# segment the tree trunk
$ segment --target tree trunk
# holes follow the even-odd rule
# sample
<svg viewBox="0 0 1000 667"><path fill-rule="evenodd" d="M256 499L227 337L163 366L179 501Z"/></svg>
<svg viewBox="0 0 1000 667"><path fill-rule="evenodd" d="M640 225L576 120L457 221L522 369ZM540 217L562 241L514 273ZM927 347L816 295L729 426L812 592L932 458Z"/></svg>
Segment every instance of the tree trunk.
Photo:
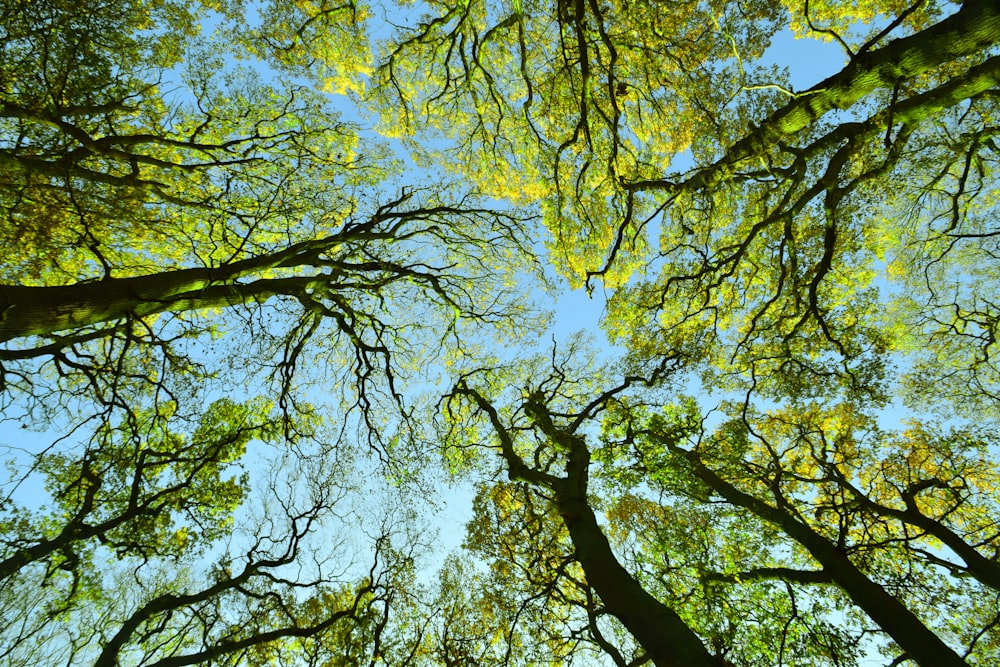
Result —
<svg viewBox="0 0 1000 667"><path fill-rule="evenodd" d="M771 148L813 124L831 110L846 110L878 89L892 89L897 83L925 74L946 63L984 52L1000 41L1000 4L994 0L966 0L958 12L915 34L889 42L886 46L856 56L842 70L797 96L760 123L758 127L730 147L722 158L680 183L663 180L641 181L624 186L631 190L684 188L690 190L710 188L727 179L740 164L771 152Z"/></svg>
<svg viewBox="0 0 1000 667"><path fill-rule="evenodd" d="M272 254L249 258L213 268L178 269L142 276L115 278L69 285L43 286L0 285L0 342L27 336L52 334L56 332L120 320L130 316L140 317L165 312L179 312L218 307L225 307L267 299L280 294L297 294L303 290L329 284L331 275L317 271L315 276L265 279L237 284L238 279L261 275L269 269L310 266L327 250L344 241L342 237L332 236L324 239L300 242Z"/></svg>
<svg viewBox="0 0 1000 667"><path fill-rule="evenodd" d="M572 444L567 477L555 481L552 485L559 513L566 526L575 549L575 557L585 572L588 584L596 591L608 611L618 619L640 644L657 667L719 667L725 663L707 651L703 643L678 614L648 593L634 577L619 563L586 498L589 453L581 439Z"/></svg>
<svg viewBox="0 0 1000 667"><path fill-rule="evenodd" d="M762 519L779 527L790 537L800 543L823 567L837 585L863 610L916 662L924 667L969 667L967 663L919 620L908 608L860 571L848 557L826 538L791 515L741 491L703 464L697 455L673 446L673 450L684 455L691 463L696 474L712 489L732 504L745 508Z"/></svg>
<svg viewBox="0 0 1000 667"><path fill-rule="evenodd" d="M329 277L302 277L278 279L265 279L243 284L219 284L213 276L214 269L186 269L130 278L115 279L64 286L38 287L0 285L0 342L27 336L52 334L60 331L120 320L130 316L141 317L164 312L181 312L217 307L228 307L253 301L263 301L280 294L291 294L326 283Z"/></svg>
<svg viewBox="0 0 1000 667"><path fill-rule="evenodd" d="M585 500L557 491L558 510L568 530L575 549L575 556L585 572L588 584L593 587L608 611L618 619L645 650L657 667L720 667L723 663L709 653L700 639L675 612L648 593L617 560L606 537L600 527L592 510Z"/></svg>

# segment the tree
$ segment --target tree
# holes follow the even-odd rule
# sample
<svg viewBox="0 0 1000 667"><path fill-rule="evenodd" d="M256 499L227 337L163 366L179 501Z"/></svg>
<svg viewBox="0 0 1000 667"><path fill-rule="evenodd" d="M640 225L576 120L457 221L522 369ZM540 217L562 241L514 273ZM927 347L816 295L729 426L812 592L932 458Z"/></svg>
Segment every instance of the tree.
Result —
<svg viewBox="0 0 1000 667"><path fill-rule="evenodd" d="M734 418L709 429L693 399L659 410L646 389L684 367L678 358L649 378L631 377L618 386L596 394L570 360L574 351L553 360L550 372L522 379L521 399L497 404L489 397L512 378L484 368L461 378L444 405L446 443L452 447L478 446L497 453L515 487L507 486L493 503L504 508L510 494L526 494L559 520L562 541L528 542L521 533L504 539L492 566L502 569L529 557L504 551L525 548L535 565L560 555L583 569L577 585L599 596L601 613L612 615L630 633L652 664L755 664L759 660L808 664L839 664L856 661L872 628L832 621L828 610L843 609L850 620L862 612L903 651L894 659L923 665L988 663L996 649L996 541L995 462L975 457L990 446L976 436L960 433L932 436L920 428L893 434L873 428L871 418L848 405L757 414L738 404ZM606 650L618 664L628 664L597 630L590 627L590 641ZM538 596L554 587L524 572L522 578ZM620 536L619 549L631 544L625 560L608 539L608 530ZM894 497L881 504L872 498L888 488ZM565 564L540 568L552 574L568 568ZM601 508L611 525L600 523L594 508ZM469 525L481 541L479 522ZM706 521L719 529L706 536ZM754 642L762 634L774 643Z"/></svg>
<svg viewBox="0 0 1000 667"><path fill-rule="evenodd" d="M15 445L0 514L0 586L5 660L15 664L381 664L850 665L880 653L890 665L988 665L1000 655L1000 508L996 507L996 136L1000 10L988 0L838 3L600 1L423 3L416 19L411 4L243 3L109 0L84 17L60 1L8 2L0 9L0 237L11 252L0 270L0 388L4 424L39 434ZM535 359L528 339L546 320L528 304L555 275L608 297L604 331L625 353L614 361L570 341ZM839 73L798 92L769 61L770 42L784 30L831 41L847 60ZM428 575L434 541L420 527L448 476L476 489L464 548Z"/></svg>
<svg viewBox="0 0 1000 667"><path fill-rule="evenodd" d="M992 501L948 460L962 451L989 451L979 430L964 425L933 438L873 430L874 415L896 393L926 415L981 419L994 416L994 183L998 16L995 3L971 1L954 10L932 3L868 4L849 17L828 5L788 3L795 28L837 41L849 60L841 71L806 91L793 92L779 74L753 65L780 23L783 9L775 4L725 6L691 2L676 14L637 3L582 3L436 6L415 29L401 31L385 51L377 93L391 128L452 128L456 144L422 149L444 154L484 186L511 197L510 186L542 205L557 267L592 289L598 279L614 289L605 322L612 339L626 346L632 368L677 359L711 391L726 398L728 425L684 431L735 453L716 459L638 426L624 440L647 436L674 455L636 474L640 487L659 474L690 478L684 498L728 504L730 514L783 537L765 548L801 553L812 570L781 563L742 568L750 574L700 572L719 601L721 582L770 579L840 588L830 605L844 606L844 594L903 648L896 658L926 664L959 664L993 657L995 626L988 571L996 560ZM589 469L582 424L611 399L599 389L570 398L561 384L568 374L557 364L549 378L520 384L521 397L499 397L503 380L484 380L486 389L460 379L453 393L470 401L490 428L508 474L544 495L572 538L575 516L556 487ZM815 409L855 416L848 426L873 429L847 452L816 446ZM626 488L657 511L696 516L708 513ZM891 460L924 461L922 474L901 479L887 469ZM935 622L933 600L968 599L967 607ZM533 451L514 445L533 419L542 444ZM843 635L825 657L839 663L852 643ZM760 420L789 425L776 439L761 431ZM893 18L858 29L850 21L881 13ZM514 170L523 180L491 183L490 172ZM669 173L671 158L687 150L686 165ZM472 363L469 377L490 376L489 367ZM771 454L747 459L747 441ZM624 407L616 418L629 424L638 418ZM951 625L958 616L977 619L964 629ZM881 467L884 487L868 486ZM642 630L620 620L642 644ZM790 587L782 606L796 608ZM574 543L581 565L587 553ZM679 593L661 593L676 604Z"/></svg>
<svg viewBox="0 0 1000 667"><path fill-rule="evenodd" d="M248 444L281 443L280 417L262 400L241 406L223 399L210 406L191 435L172 432L168 405L158 414L135 414L136 423L100 431L84 446L37 456L35 463L46 474L55 506L49 514L4 508L0 596L5 606L4 664L141 664L176 665L248 661L260 664L286 654L342 655L349 664L381 649L377 631L392 598L390 580L406 567L406 555L396 553L390 545L397 528L388 524L370 546L373 562L356 580L344 576L344 554L330 546L337 512L350 487L347 460L328 449L324 461L306 470L286 454L273 471L240 471ZM249 501L266 503L259 516L247 515ZM361 553L365 546L360 540L351 546Z"/></svg>
<svg viewBox="0 0 1000 667"><path fill-rule="evenodd" d="M636 349L658 338L663 349L701 344L705 355L714 355L720 383L750 376L756 388L794 394L809 388L871 390L881 369L879 350L915 344L901 332L923 331L920 342L944 361L951 346L948 310L960 311L965 346L975 346L978 330L989 327L991 308L933 280L922 283L927 271L941 272L967 253L986 252L993 234L978 211L991 207L990 174L998 23L994 2L966 2L954 13L935 3L866 3L861 13L847 17L828 5L760 3L718 6L694 2L673 14L638 3L592 3L555 7L521 5L505 18L478 4L436 11L416 29L401 33L386 54L381 92L399 109L434 122L446 114L454 131L468 137L447 155L465 170L524 174L524 181L503 183L542 203L557 267L590 287L602 276L610 287L635 278L634 289L616 290L607 328L614 339L637 335ZM805 91L791 92L779 73L752 64L765 49L787 10L803 28L839 40L850 60L843 70ZM900 327L887 326L876 303L876 277L904 283L913 306L892 308ZM884 25L841 36L850 22L881 13L898 16ZM947 366L989 392L989 361L963 369ZM536 123L533 90L565 105ZM414 82L400 63L432 61ZM678 153L692 166L668 171ZM634 275L636 266L649 261L643 277Z"/></svg>
<svg viewBox="0 0 1000 667"><path fill-rule="evenodd" d="M518 452L510 430L501 422L496 410L483 396L460 381L455 390L457 396L470 397L477 410L485 412L499 440L499 448L512 481L525 481L552 494L548 499L561 519L573 545L574 560L578 561L590 585L601 599L607 611L620 621L644 648L648 657L656 664L720 665L704 647L697 636L676 612L655 599L619 564L588 500L588 483L590 452L582 438L574 433L575 427L559 428L553 423L551 414L541 402L542 394L536 389L522 405L525 415L531 418L546 439L548 447L565 459L566 476L553 475L546 470L554 461L548 460L544 468L529 466ZM586 418L590 410L574 416Z"/></svg>
<svg viewBox="0 0 1000 667"><path fill-rule="evenodd" d="M385 147L344 120L323 93L349 67L363 67L365 14L348 7L262 6L263 19L246 19L243 8L213 2L106 2L83 16L71 2L5 3L0 74L0 236L11 251L0 272L0 386L5 424L45 433L15 445L0 512L0 595L5 612L4 661L13 664L176 664L308 661L353 664L389 650L382 633L412 554L392 546L408 528L369 506L359 521L349 507L361 493L347 471L382 456L415 425L407 384L424 380L420 365L471 350L482 328L523 325L514 271L533 265L517 212L490 210L473 191L460 192L447 184L393 183L397 170ZM320 380L327 396L319 408L311 385ZM215 37L198 35L209 20L218 24ZM335 34L350 37L331 49L325 42ZM352 539L337 549L337 526ZM256 59L255 67L234 66L239 59Z"/></svg>
<svg viewBox="0 0 1000 667"><path fill-rule="evenodd" d="M48 357L61 375L76 364L96 370L109 361L95 348L145 347L175 366L192 363L169 341L202 336L211 323L192 313L239 308L286 322L279 328L295 332L279 342L291 362L311 335L337 335L353 349L359 379L381 368L388 374L389 332L408 323L384 321L395 300L419 300L442 313L441 330L457 319L504 319L515 313L496 306L494 287L485 283L500 266L517 266L524 255L520 221L513 215L493 212L465 197L448 205L446 190L405 187L393 195L383 186L393 170L383 147L360 136L359 127L340 121L328 101L305 81L279 85L245 69L220 70L225 58L245 58L276 48L280 35L248 32L235 8L220 29L236 43L228 54L219 43L196 38L206 8L188 3L157 5L149 10L110 2L79 26L67 8L41 3L21 14L11 7L10 38L5 42L4 147L6 169L4 239L11 246L32 249L27 258L8 261L0 291L0 339L29 339L3 351L5 378L30 394L38 365L18 361ZM351 17L356 32L364 17L335 9L316 18L295 7L280 19L285 28L339 24L339 16ZM290 46L267 63L287 69L306 56ZM430 309L408 325L426 324ZM109 43L95 38L100 34L115 34ZM297 303L300 313L284 312Z"/></svg>
<svg viewBox="0 0 1000 667"><path fill-rule="evenodd" d="M724 62L735 53L749 60L760 55L779 26L780 6L763 2L711 6L696 2L678 3L666 12L660 4L577 2L537 3L529 1L497 6L478 1L464 4L429 3L429 14L415 27L403 30L387 45L374 90L385 125L397 134L419 128L419 136L443 134L453 139L445 159L489 190L515 201L541 201L552 240L549 246L560 270L578 282L595 258L616 244L614 221L624 216L640 218L634 197L627 197L619 181L640 178L658 163L691 147L697 125L720 126L711 115L729 102L719 84L740 78L734 64Z"/></svg>

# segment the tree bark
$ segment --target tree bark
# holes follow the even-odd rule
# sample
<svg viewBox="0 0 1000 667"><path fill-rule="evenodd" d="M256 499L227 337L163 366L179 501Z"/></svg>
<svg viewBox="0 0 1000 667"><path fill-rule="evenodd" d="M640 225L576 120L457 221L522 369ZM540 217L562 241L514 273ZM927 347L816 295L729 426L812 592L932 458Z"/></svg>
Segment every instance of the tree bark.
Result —
<svg viewBox="0 0 1000 667"><path fill-rule="evenodd" d="M568 453L566 477L558 477L527 465L515 449L513 439L496 410L481 394L465 385L463 380L453 391L469 397L487 414L497 436L510 479L549 489L555 493L556 508L568 532L575 551L575 557L583 569L588 583L601 599L607 611L617 618L643 648L657 667L724 667L727 663L707 650L701 640L679 615L647 592L642 586L618 561L587 499L590 454L584 439L571 431L556 427L548 408L539 401L530 398L524 409L555 448Z"/></svg>
<svg viewBox="0 0 1000 667"><path fill-rule="evenodd" d="M560 480L555 489L559 514L566 526L575 550L575 556L586 574L587 581L599 596L606 609L620 621L645 650L657 667L719 667L725 663L710 653L699 638L678 614L648 593L641 585L617 560L586 499L573 491L571 480Z"/></svg>
<svg viewBox="0 0 1000 667"><path fill-rule="evenodd" d="M924 667L968 667L968 663L919 620L908 608L860 571L848 557L826 538L788 513L741 491L703 464L697 454L669 445L672 450L685 456L691 463L695 474L717 493L734 505L744 508L761 518L781 528L787 535L801 544L821 564L832 580L894 640L913 660Z"/></svg>
<svg viewBox="0 0 1000 667"><path fill-rule="evenodd" d="M60 331L120 320L129 317L141 317L166 312L180 312L219 307L229 307L253 301L262 302L279 294L292 294L327 283L329 277L301 277L277 279L264 279L247 283L222 283L215 278L213 269L187 269L143 276L61 286L39 287L0 285L0 342L28 336L53 334Z"/></svg>
<svg viewBox="0 0 1000 667"><path fill-rule="evenodd" d="M280 294L296 294L306 289L330 284L331 275L317 271L313 276L281 278L265 278L243 283L238 280L261 275L272 268L314 266L323 252L343 242L344 238L336 236L323 239L300 242L275 253L250 258L211 268L195 268L171 270L148 275L51 286L0 285L0 342L27 336L48 335L56 332L120 320L132 316L140 317L166 312L179 312L218 307L226 307L255 301L263 301ZM334 262L323 260L328 267Z"/></svg>
<svg viewBox="0 0 1000 667"><path fill-rule="evenodd" d="M882 48L860 54L851 60L841 71L802 93L761 122L759 126L730 147L722 158L682 182L662 180L642 181L624 185L629 190L662 189L680 189L695 190L712 187L730 177L739 164L770 152L771 148L813 124L830 111L847 109L880 89L892 89L897 83L922 75L944 64L980 53L1000 42L1000 4L993 0L966 0L959 11L943 20L915 34L892 41Z"/></svg>
<svg viewBox="0 0 1000 667"><path fill-rule="evenodd" d="M726 664L722 658L711 654L697 635L676 612L655 598L619 563L587 499L590 453L583 438L552 427L549 419L549 428L542 428L557 445L569 452L566 477L554 480L550 487L555 493L557 509L568 531L575 550L575 556L586 574L587 581L600 597L607 610L619 620L640 644L657 667L719 667Z"/></svg>

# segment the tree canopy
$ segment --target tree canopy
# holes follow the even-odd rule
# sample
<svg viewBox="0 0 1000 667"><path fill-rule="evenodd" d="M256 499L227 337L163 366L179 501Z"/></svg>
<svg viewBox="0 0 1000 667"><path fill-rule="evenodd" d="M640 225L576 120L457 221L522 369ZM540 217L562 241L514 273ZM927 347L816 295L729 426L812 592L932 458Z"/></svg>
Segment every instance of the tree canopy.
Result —
<svg viewBox="0 0 1000 667"><path fill-rule="evenodd" d="M0 660L4 665L594 665L680 667L847 665L989 666L1000 660L1000 369L997 365L1000 117L1000 7L992 0L765 1L527 0L436 2L103 0L86 9L64 0L0 0L0 426L6 469L0 496ZM840 70L795 90L792 39L826 44ZM583 290L602 311L601 329L563 338L547 332L574 319L557 300L567 290ZM460 545L442 522L447 505L466 513Z"/></svg>

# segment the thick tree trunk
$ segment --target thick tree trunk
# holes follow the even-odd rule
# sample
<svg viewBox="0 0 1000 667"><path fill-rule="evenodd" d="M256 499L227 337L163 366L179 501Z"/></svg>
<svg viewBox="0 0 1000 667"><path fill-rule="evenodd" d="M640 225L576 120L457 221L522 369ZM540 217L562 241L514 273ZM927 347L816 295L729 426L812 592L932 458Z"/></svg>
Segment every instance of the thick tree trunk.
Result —
<svg viewBox="0 0 1000 667"><path fill-rule="evenodd" d="M213 268L195 268L171 270L149 275L78 283L72 285L38 286L0 285L0 342L26 336L47 335L61 331L165 312L179 312L218 307L225 307L267 299L280 294L296 294L306 289L329 284L331 276L318 271L316 276L281 278L261 278L242 283L237 280L261 276L270 268L310 266L324 251L344 241L339 236L301 242L274 253L241 260Z"/></svg>
<svg viewBox="0 0 1000 667"><path fill-rule="evenodd" d="M589 452L582 440L570 437L572 444L567 477L555 481L552 485L559 513L568 531L575 550L575 556L586 574L588 584L596 591L607 610L618 619L640 644L657 667L719 667L725 663L707 651L703 643L678 614L648 593L642 586L618 561L586 498Z"/></svg>
<svg viewBox="0 0 1000 667"><path fill-rule="evenodd" d="M73 285L36 287L29 286L0 285L0 342L26 336L47 334L121 319L130 315L141 316L172 309L183 294L192 295L210 286L212 278L209 269L189 269L136 277L83 283Z"/></svg>
<svg viewBox="0 0 1000 667"><path fill-rule="evenodd" d="M696 474L717 493L731 503L746 509L768 522L778 526L790 537L800 543L823 567L837 585L863 610L916 662L924 667L969 667L967 663L928 628L905 606L857 568L851 560L826 538L791 515L741 491L703 464L696 454L672 447L676 451L685 455L692 464Z"/></svg>
<svg viewBox="0 0 1000 667"><path fill-rule="evenodd" d="M216 280L213 269L186 269L130 278L108 280L64 286L36 287L0 285L0 342L26 336L43 335L134 317L140 317L166 312L180 312L219 307L228 307L253 301L264 301L279 294L293 294L326 282L326 278L309 277L260 280L244 284L226 283Z"/></svg>
<svg viewBox="0 0 1000 667"><path fill-rule="evenodd" d="M585 572L588 583L598 595L609 613L616 617L643 648L657 667L722 667L725 662L709 653L700 639L675 612L647 592L641 585L618 561L587 500L590 453L582 437L554 425L548 408L539 402L531 400L525 404L525 410L557 449L568 452L566 477L557 477L526 465L515 449L511 434L502 423L496 409L477 392L461 385L455 390L471 397L488 416L499 438L501 451L506 462L510 478L554 491L557 510L568 532L575 551L575 557Z"/></svg>
<svg viewBox="0 0 1000 667"><path fill-rule="evenodd" d="M607 610L619 620L645 650L657 667L719 667L725 663L710 654L700 639L675 612L648 593L616 559L609 543L586 500L562 489L556 488L559 513L566 526L575 549L575 557L585 572L588 584L596 591Z"/></svg>
<svg viewBox="0 0 1000 667"><path fill-rule="evenodd" d="M958 12L915 34L892 41L884 47L855 56L842 70L797 96L765 119L752 131L730 147L722 158L680 183L664 180L643 181L624 185L632 190L681 188L692 190L712 187L730 177L738 165L771 152L772 147L810 126L830 111L848 109L877 90L891 89L899 82L909 80L932 71L944 64L981 53L1000 42L1000 4L994 0L966 0Z"/></svg>

